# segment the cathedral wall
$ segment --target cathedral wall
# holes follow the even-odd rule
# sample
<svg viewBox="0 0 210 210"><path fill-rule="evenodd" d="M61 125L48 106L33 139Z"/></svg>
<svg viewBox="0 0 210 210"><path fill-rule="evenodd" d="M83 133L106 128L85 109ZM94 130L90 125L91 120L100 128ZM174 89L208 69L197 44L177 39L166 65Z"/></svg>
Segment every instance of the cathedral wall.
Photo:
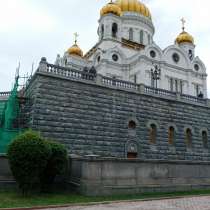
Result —
<svg viewBox="0 0 210 210"><path fill-rule="evenodd" d="M137 194L147 192L168 192L183 191L202 190L209 189L210 185L210 163L182 161L154 161L130 160L110 158L102 158L98 159L90 158L74 158L70 160L70 174L68 182L70 185L75 187L80 193L91 196L121 194Z"/></svg>
<svg viewBox="0 0 210 210"><path fill-rule="evenodd" d="M82 155L98 155L104 157L116 157L123 158L127 157L128 152L136 152L138 158L145 159L180 160L193 160L210 161L209 138L206 146L204 147L202 136L203 129L209 134L210 130L210 108L205 105L197 105L193 103L189 103L146 94L141 94L137 91L121 90L114 88L106 87L102 84L98 85L93 81L80 81L52 74L39 72L35 75L28 88L28 92L33 96L33 109L31 113L31 127L39 131L46 137L52 138L66 145L70 154ZM170 126L174 127L175 131L173 144L169 143L169 135L168 130ZM155 142L151 141L151 125L156 125L156 133ZM187 129L191 129L191 145L189 146L186 141L186 133ZM135 126L130 128L128 123L135 121Z"/></svg>

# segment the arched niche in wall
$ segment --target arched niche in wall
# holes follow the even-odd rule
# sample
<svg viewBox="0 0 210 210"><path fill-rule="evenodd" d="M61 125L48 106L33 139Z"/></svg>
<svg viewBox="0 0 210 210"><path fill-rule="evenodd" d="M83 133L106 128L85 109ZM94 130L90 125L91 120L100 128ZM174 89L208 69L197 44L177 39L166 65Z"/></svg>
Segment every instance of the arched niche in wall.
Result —
<svg viewBox="0 0 210 210"><path fill-rule="evenodd" d="M157 143L157 139L159 127L158 123L155 121L152 120L148 122L147 125L148 130L149 134L148 132L149 139L149 143L152 145L156 145Z"/></svg>
<svg viewBox="0 0 210 210"><path fill-rule="evenodd" d="M204 149L208 149L209 147L209 135L208 137L209 133L207 128L201 128L200 131L200 136L202 143Z"/></svg>
<svg viewBox="0 0 210 210"><path fill-rule="evenodd" d="M125 150L125 157L129 159L134 159L139 157L139 146L137 141L132 140L127 142L126 141Z"/></svg>

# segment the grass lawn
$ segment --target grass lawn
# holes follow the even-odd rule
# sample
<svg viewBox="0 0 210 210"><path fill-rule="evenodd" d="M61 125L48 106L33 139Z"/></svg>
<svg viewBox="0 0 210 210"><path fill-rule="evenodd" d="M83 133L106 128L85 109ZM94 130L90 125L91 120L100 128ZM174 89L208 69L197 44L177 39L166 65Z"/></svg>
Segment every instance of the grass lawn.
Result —
<svg viewBox="0 0 210 210"><path fill-rule="evenodd" d="M61 205L77 203L86 203L93 202L112 201L123 200L142 199L151 198L172 197L176 196L197 195L210 195L210 190L204 190L200 191L196 190L198 191L185 192L167 193L148 193L136 195L126 195L98 197L91 197L83 196L75 194L62 193L58 194L47 194L33 195L29 197L25 198L22 197L17 193L13 191L3 192L2 190L0 193L0 208L6 208L27 207L39 206L56 205Z"/></svg>

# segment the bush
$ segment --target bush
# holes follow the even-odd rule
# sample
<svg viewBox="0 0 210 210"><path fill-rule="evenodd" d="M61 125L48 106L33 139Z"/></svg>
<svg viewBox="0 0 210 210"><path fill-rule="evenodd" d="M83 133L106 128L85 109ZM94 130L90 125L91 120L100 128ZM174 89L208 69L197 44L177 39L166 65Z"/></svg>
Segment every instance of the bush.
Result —
<svg viewBox="0 0 210 210"><path fill-rule="evenodd" d="M41 182L42 182L42 190L44 191L48 191L53 183L54 183L55 178L57 175L61 175L65 174L67 167L68 158L66 149L63 145L56 143L52 141L46 141L46 142L49 146L51 149L51 155L49 159L46 167L43 174Z"/></svg>
<svg viewBox="0 0 210 210"><path fill-rule="evenodd" d="M25 195L29 192L35 187L40 186L41 182L41 177L46 167L51 156L51 149L49 145L42 139L38 133L32 131L28 131L18 136L9 146L8 151L8 157L10 165L13 175L22 191L23 195Z"/></svg>

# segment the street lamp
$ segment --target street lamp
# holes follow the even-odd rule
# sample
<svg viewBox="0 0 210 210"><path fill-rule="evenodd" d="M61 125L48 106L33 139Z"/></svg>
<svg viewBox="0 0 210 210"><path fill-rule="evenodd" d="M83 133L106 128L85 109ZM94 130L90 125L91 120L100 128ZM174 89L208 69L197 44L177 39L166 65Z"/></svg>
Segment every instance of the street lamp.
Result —
<svg viewBox="0 0 210 210"><path fill-rule="evenodd" d="M153 87L155 86L156 89L158 85L157 86L157 81L161 79L160 77L161 75L161 69L157 66L159 65L155 65L154 68L156 69L151 69L151 75Z"/></svg>

